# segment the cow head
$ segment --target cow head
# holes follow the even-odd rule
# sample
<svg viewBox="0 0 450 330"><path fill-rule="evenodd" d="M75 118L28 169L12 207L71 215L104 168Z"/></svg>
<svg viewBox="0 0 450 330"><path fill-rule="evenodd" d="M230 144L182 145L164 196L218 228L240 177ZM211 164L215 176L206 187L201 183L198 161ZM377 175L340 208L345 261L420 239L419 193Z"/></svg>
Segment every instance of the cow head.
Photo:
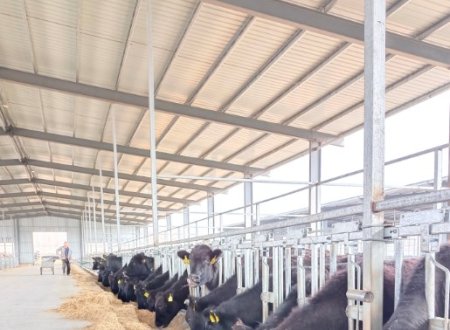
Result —
<svg viewBox="0 0 450 330"><path fill-rule="evenodd" d="M239 320L235 318L237 317L227 315L223 313L218 312L213 309L210 310L206 309L203 313L205 318L207 318L207 322L206 327L207 330L219 330L232 329L232 328L238 321Z"/></svg>
<svg viewBox="0 0 450 330"><path fill-rule="evenodd" d="M182 297L178 295L176 291L169 290L167 291L158 293L156 298L155 307L155 325L158 327L164 327L168 326L173 319L178 313L182 309L186 309L187 307L184 302L186 297Z"/></svg>
<svg viewBox="0 0 450 330"><path fill-rule="evenodd" d="M190 273L188 281L189 285L193 287L204 285L209 282L211 282L215 279L217 271L217 263L223 252L219 249L212 250L209 246L205 245L196 245L190 253L185 250L181 250L176 254L182 259L184 263L189 265L190 269Z"/></svg>
<svg viewBox="0 0 450 330"><path fill-rule="evenodd" d="M202 312L204 310L199 307L197 301L198 303L199 298L197 298L190 296L188 302L188 306L185 317L186 321L189 325L190 329L203 330L204 330L208 321L207 319ZM209 307L208 307L204 309L211 308Z"/></svg>

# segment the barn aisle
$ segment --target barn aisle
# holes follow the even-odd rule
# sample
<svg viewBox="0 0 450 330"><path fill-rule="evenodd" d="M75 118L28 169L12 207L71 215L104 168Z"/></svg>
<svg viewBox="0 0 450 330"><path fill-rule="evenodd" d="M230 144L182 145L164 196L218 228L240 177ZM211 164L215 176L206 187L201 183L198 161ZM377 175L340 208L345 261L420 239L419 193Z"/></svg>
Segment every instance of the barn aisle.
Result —
<svg viewBox="0 0 450 330"><path fill-rule="evenodd" d="M0 297L0 320L2 320L0 328L7 330L25 330L33 329L37 330L68 329L72 330L85 328L88 323L84 321L69 320L55 310L65 299L76 294L79 290L76 286L73 278L69 276L63 276L60 268L56 266L55 275L52 275L50 270L46 269L41 277L38 266L20 266L22 267L0 270L1 299Z"/></svg>

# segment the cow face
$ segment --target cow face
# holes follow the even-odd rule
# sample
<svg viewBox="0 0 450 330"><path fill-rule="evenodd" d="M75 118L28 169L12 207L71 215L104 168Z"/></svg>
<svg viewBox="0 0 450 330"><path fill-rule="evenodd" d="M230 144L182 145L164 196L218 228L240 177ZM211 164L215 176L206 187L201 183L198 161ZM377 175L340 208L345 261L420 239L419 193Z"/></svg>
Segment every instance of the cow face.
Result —
<svg viewBox="0 0 450 330"><path fill-rule="evenodd" d="M186 309L186 305L171 291L167 292L162 292L157 294L155 305L155 313L156 311L155 320L155 325L158 327L165 327L169 325L172 320L177 314L181 309Z"/></svg>
<svg viewBox="0 0 450 330"><path fill-rule="evenodd" d="M150 257L145 256L144 253L140 253L134 256L133 256L128 265L125 272L131 276L135 276L148 275L152 270L153 272L154 263L154 259Z"/></svg>
<svg viewBox="0 0 450 330"><path fill-rule="evenodd" d="M135 293L136 297L136 301L138 305L138 309L148 309L148 305L147 300L150 296L151 295L150 291L145 288L145 285L141 284L143 283L138 283L136 286Z"/></svg>
<svg viewBox="0 0 450 330"><path fill-rule="evenodd" d="M181 250L177 252L178 256L182 259L185 264L189 264L190 269L190 273L188 283L190 287L202 286L209 282L213 281L216 274L217 269L216 265L218 261L222 254L222 251L219 249L211 250L210 246L204 245L197 245L192 249L191 254L185 250Z"/></svg>

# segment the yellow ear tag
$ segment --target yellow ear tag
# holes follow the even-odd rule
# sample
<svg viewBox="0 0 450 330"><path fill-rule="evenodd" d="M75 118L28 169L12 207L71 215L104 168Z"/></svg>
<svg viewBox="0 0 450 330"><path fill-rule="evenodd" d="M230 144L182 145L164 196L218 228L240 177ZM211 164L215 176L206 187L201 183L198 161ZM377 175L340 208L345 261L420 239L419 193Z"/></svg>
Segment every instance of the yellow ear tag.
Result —
<svg viewBox="0 0 450 330"><path fill-rule="evenodd" d="M210 314L209 318L211 323L215 324L219 323L220 320L218 316L215 312L211 311L210 310Z"/></svg>
<svg viewBox="0 0 450 330"><path fill-rule="evenodd" d="M211 265L214 265L217 261L217 259L215 255L210 261Z"/></svg>
<svg viewBox="0 0 450 330"><path fill-rule="evenodd" d="M147 298L150 296L150 293L147 291L144 292L144 297Z"/></svg>
<svg viewBox="0 0 450 330"><path fill-rule="evenodd" d="M168 302L173 302L173 295L171 294L170 293L167 299Z"/></svg>
<svg viewBox="0 0 450 330"><path fill-rule="evenodd" d="M183 262L185 265L189 265L190 263L190 261L188 257L186 256L188 255L185 255L183 261Z"/></svg>

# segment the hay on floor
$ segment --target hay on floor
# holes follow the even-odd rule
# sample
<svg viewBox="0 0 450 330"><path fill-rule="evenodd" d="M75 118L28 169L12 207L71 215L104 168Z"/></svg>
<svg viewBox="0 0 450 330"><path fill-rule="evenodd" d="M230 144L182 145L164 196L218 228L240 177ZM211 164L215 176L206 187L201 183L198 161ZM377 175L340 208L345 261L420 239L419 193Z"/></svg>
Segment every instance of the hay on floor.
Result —
<svg viewBox="0 0 450 330"><path fill-rule="evenodd" d="M79 294L67 300L56 310L71 319L86 320L92 324L86 328L92 330L140 330L157 329L152 327L154 324L154 314L148 311L138 310L135 304L129 303L123 303L115 296L110 292L104 290L97 285L95 278L74 264L71 275L75 279L80 290ZM180 313L166 329L171 330L180 330L189 329L184 320L184 316Z"/></svg>

